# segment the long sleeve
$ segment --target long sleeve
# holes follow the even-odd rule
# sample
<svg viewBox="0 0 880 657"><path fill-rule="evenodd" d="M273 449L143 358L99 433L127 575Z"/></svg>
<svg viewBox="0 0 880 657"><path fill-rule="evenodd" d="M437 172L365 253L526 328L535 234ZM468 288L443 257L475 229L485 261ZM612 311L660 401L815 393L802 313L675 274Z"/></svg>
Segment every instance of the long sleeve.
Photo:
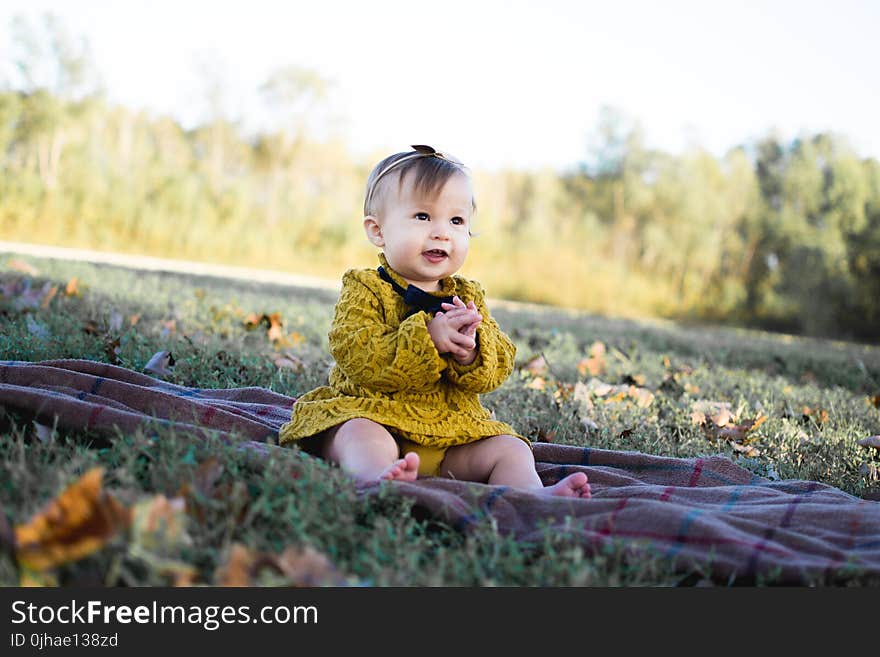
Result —
<svg viewBox="0 0 880 657"><path fill-rule="evenodd" d="M386 322L380 299L350 271L343 276L342 288L329 334L330 351L342 373L355 385L382 392L408 390L416 392L430 390L440 378L446 362L438 353L427 329L427 315L423 312L416 313L403 320L397 328Z"/></svg>
<svg viewBox="0 0 880 657"><path fill-rule="evenodd" d="M474 294L474 302L483 319L477 330L477 341L478 349L476 358L470 365L461 365L450 356L445 376L451 383L464 390L478 394L490 392L500 386L511 373L514 367L516 350L515 346L491 316L486 306L484 292L481 286L476 284Z"/></svg>

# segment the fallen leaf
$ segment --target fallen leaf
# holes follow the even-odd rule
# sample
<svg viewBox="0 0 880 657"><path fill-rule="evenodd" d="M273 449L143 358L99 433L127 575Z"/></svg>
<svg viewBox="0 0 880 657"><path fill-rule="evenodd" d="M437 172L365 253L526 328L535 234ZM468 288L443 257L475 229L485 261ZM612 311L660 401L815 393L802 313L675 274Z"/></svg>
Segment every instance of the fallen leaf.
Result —
<svg viewBox="0 0 880 657"><path fill-rule="evenodd" d="M562 382L556 382L557 389L553 393L554 400L561 403L568 400L572 395L575 387L571 384L567 384Z"/></svg>
<svg viewBox="0 0 880 657"><path fill-rule="evenodd" d="M101 332L99 327L97 323L93 320L87 320L82 329L85 333L92 335L96 335Z"/></svg>
<svg viewBox="0 0 880 657"><path fill-rule="evenodd" d="M716 434L716 438L736 442L742 442L746 441L746 435L762 424L768 417L761 414L753 420L747 420L740 424L730 425L719 428Z"/></svg>
<svg viewBox="0 0 880 657"><path fill-rule="evenodd" d="M52 301L56 295L58 291L58 285L53 285L46 291L39 306L43 309L47 309Z"/></svg>
<svg viewBox="0 0 880 657"><path fill-rule="evenodd" d="M599 397L605 396L612 392L614 387L596 378L591 378L586 384L588 392Z"/></svg>
<svg viewBox="0 0 880 657"><path fill-rule="evenodd" d="M215 573L215 583L220 586L253 586L263 570L267 570L291 586L343 585L345 580L326 556L309 546L303 547L287 547L281 555L258 552L237 543L230 548L226 561L218 567Z"/></svg>
<svg viewBox="0 0 880 657"><path fill-rule="evenodd" d="M17 258L12 258L7 263L7 268L13 270L18 271L33 276L39 275L39 270L30 264Z"/></svg>
<svg viewBox="0 0 880 657"><path fill-rule="evenodd" d="M700 425L705 423L707 418L718 417L722 417L722 411L726 411L730 421L735 419L733 415L730 411L731 404L728 402L721 402L706 400L696 400L691 405L691 420L693 424Z"/></svg>
<svg viewBox="0 0 880 657"><path fill-rule="evenodd" d="M305 337L301 334L295 331L283 336L271 341L273 341L275 349L283 349L291 347L297 347L305 341Z"/></svg>
<svg viewBox="0 0 880 657"><path fill-rule="evenodd" d="M35 421L33 423L35 430L35 434L38 440L46 446L50 446L53 442L53 432L52 428Z"/></svg>
<svg viewBox="0 0 880 657"><path fill-rule="evenodd" d="M121 341L120 337L112 337L108 335L104 340L104 352L111 364L120 364L119 354L121 346Z"/></svg>
<svg viewBox="0 0 880 657"><path fill-rule="evenodd" d="M537 376L524 386L527 388L538 390L544 390L546 384L545 379L539 376Z"/></svg>
<svg viewBox="0 0 880 657"><path fill-rule="evenodd" d="M279 369L290 369L296 372L302 371L305 366L302 360L296 356L288 352L276 355L273 358L274 365Z"/></svg>
<svg viewBox="0 0 880 657"><path fill-rule="evenodd" d="M189 482L182 486L179 495L189 497L194 493L206 498L211 498L214 493L215 486L224 471L224 466L217 457L210 457L201 463L198 468L194 471L191 486Z"/></svg>
<svg viewBox="0 0 880 657"><path fill-rule="evenodd" d="M22 311L30 309L36 309L41 307L43 300L51 288L51 283L45 283L42 288L36 289L32 287L30 279L25 279L14 286L10 296L13 300L13 308L18 311Z"/></svg>
<svg viewBox="0 0 880 657"><path fill-rule="evenodd" d="M707 418L703 412L697 410L693 410L690 415L691 423L695 425L700 425L705 424Z"/></svg>
<svg viewBox="0 0 880 657"><path fill-rule="evenodd" d="M667 395L673 397L679 397L684 393L685 389L677 380L674 374L667 374L657 389Z"/></svg>
<svg viewBox="0 0 880 657"><path fill-rule="evenodd" d="M138 322L140 320L141 316L140 314L134 314L129 317L130 326L135 326Z"/></svg>
<svg viewBox="0 0 880 657"><path fill-rule="evenodd" d="M857 444L864 447L868 447L880 450L880 435L876 435L860 439L857 442Z"/></svg>
<svg viewBox="0 0 880 657"><path fill-rule="evenodd" d="M622 383L632 385L643 387L646 382L646 376L639 374L632 375L628 374L623 377Z"/></svg>
<svg viewBox="0 0 880 657"><path fill-rule="evenodd" d="M721 427L727 426L733 422L734 418L728 406L722 406L713 414L709 418L716 426Z"/></svg>
<svg viewBox="0 0 880 657"><path fill-rule="evenodd" d="M168 320L164 320L159 323L163 326L160 332L160 336L164 339L177 332L177 327L175 319L170 319Z"/></svg>
<svg viewBox="0 0 880 657"><path fill-rule="evenodd" d="M557 429L551 429L550 431L544 432L543 429L539 429L537 439L538 442L545 442L549 443L554 442L557 433Z"/></svg>
<svg viewBox="0 0 880 657"><path fill-rule="evenodd" d="M90 470L51 501L26 524L15 527L16 559L21 566L33 571L41 571L82 558L100 549L112 539L118 531L128 526L130 521L130 513L102 488L103 468L97 467Z"/></svg>
<svg viewBox="0 0 880 657"><path fill-rule="evenodd" d="M575 384L573 392L573 399L579 403L584 410L591 411L595 408L588 388L583 382L578 381Z"/></svg>
<svg viewBox="0 0 880 657"><path fill-rule="evenodd" d="M266 315L258 315L257 313L251 312L244 318L243 323L247 330L252 330L258 326Z"/></svg>
<svg viewBox="0 0 880 657"><path fill-rule="evenodd" d="M634 428L628 428L618 433L618 438L626 438L631 437L634 431Z"/></svg>
<svg viewBox="0 0 880 657"><path fill-rule="evenodd" d="M192 544L186 530L185 500L179 496L169 500L165 495L160 494L137 503L131 508L131 534L130 551L136 554L149 553L156 555L173 554L179 547Z"/></svg>
<svg viewBox="0 0 880 657"><path fill-rule="evenodd" d="M866 476L870 480L875 481L880 480L880 469L874 464L861 464L859 469L860 473Z"/></svg>
<svg viewBox="0 0 880 657"><path fill-rule="evenodd" d="M344 583L344 579L326 555L322 554L311 546L303 547L287 547L278 559L278 563L289 584L293 586L316 586L320 584L333 584L338 585Z"/></svg>
<svg viewBox="0 0 880 657"><path fill-rule="evenodd" d="M587 432L592 431L599 431L599 425L591 419L587 417L582 417L581 422Z"/></svg>
<svg viewBox="0 0 880 657"><path fill-rule="evenodd" d="M539 355L532 358L522 367L527 371L534 376L538 377L546 374L549 370L545 357L543 355Z"/></svg>
<svg viewBox="0 0 880 657"><path fill-rule="evenodd" d="M590 346L588 352L588 356L580 361L577 366L579 373L583 376L589 375L594 376L598 376L605 372L606 365L606 348L603 342L597 341Z"/></svg>
<svg viewBox="0 0 880 657"><path fill-rule="evenodd" d="M648 407L653 401L655 396L650 390L631 385L619 385L613 386L603 382L596 378L592 378L585 384L586 392L599 397L605 397L604 401L607 403L617 403L632 399L641 407ZM584 395L584 389L575 389L580 395Z"/></svg>
<svg viewBox="0 0 880 657"><path fill-rule="evenodd" d="M731 445L734 451L741 453L747 457L756 457L760 455L760 451L753 446L749 445L743 445L736 442L732 442Z"/></svg>
<svg viewBox="0 0 880 657"><path fill-rule="evenodd" d="M252 585L251 568L255 560L255 556L247 547L236 543L231 546L225 562L219 565L215 573L215 581L218 586L244 587Z"/></svg>
<svg viewBox="0 0 880 657"><path fill-rule="evenodd" d="M267 332L267 336L270 342L276 342L283 339L283 325L280 313L273 313L268 316L269 322L269 328Z"/></svg>
<svg viewBox="0 0 880 657"><path fill-rule="evenodd" d="M875 406L873 407L880 408L880 394L876 395L873 395L875 396L869 398L869 403L874 405L872 406Z"/></svg>
<svg viewBox="0 0 880 657"><path fill-rule="evenodd" d="M630 397L636 400L638 406L644 408L645 408L651 405L655 397L651 391L645 388L633 386L630 386L628 393Z"/></svg>
<svg viewBox="0 0 880 657"><path fill-rule="evenodd" d="M72 277L68 282L65 289L65 296L79 296L78 281L77 277Z"/></svg>
<svg viewBox="0 0 880 657"><path fill-rule="evenodd" d="M109 318L108 325L109 330L117 332L121 331L123 322L123 318L122 314L117 311L112 311Z"/></svg>
<svg viewBox="0 0 880 657"><path fill-rule="evenodd" d="M804 422L809 422L811 420L817 424L824 424L828 422L829 416L827 411L819 408L813 409L807 405L802 408L802 418Z"/></svg>
<svg viewBox="0 0 880 657"><path fill-rule="evenodd" d="M175 362L172 354L168 351L163 350L155 353L144 367L144 371L159 377L164 377L170 375Z"/></svg>

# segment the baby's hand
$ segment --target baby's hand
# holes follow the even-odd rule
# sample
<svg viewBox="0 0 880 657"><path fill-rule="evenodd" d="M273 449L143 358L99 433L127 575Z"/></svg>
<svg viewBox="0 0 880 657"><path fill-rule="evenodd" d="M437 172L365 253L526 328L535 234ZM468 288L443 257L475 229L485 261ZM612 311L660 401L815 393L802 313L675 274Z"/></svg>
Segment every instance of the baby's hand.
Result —
<svg viewBox="0 0 880 657"><path fill-rule="evenodd" d="M446 303L441 304L443 311L447 311L446 315L458 316L457 313L471 311L476 318L472 323L465 325L459 331L472 337L476 336L476 330L481 323L482 317L473 301L469 301L466 305L458 296L454 296L452 304Z"/></svg>
<svg viewBox="0 0 880 657"><path fill-rule="evenodd" d="M428 324L428 331L439 353L450 353L457 362L464 365L469 364L476 358L476 347L475 330L482 318L475 308L468 307L456 297L458 304L443 304L453 306L449 312L438 312ZM472 326L474 327L470 334L466 331Z"/></svg>

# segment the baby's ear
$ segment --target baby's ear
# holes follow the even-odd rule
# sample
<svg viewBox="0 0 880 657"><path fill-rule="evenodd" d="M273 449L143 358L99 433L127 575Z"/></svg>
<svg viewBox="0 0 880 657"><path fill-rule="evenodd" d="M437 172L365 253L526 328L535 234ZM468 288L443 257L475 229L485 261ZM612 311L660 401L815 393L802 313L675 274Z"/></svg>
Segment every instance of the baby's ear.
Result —
<svg viewBox="0 0 880 657"><path fill-rule="evenodd" d="M383 247L385 243L382 234L381 226L375 216L369 215L364 218L363 223L364 228L367 239L373 244L378 247Z"/></svg>

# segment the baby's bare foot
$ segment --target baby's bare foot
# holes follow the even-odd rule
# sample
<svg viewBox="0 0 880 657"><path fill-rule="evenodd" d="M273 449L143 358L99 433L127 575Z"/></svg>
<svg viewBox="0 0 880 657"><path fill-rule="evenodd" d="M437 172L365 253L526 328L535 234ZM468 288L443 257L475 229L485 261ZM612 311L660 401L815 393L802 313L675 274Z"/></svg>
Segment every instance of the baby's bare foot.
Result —
<svg viewBox="0 0 880 657"><path fill-rule="evenodd" d="M572 497L584 499L589 499L591 496L591 491L586 473L581 472L576 472L564 478L555 484L544 488L543 492L552 496Z"/></svg>
<svg viewBox="0 0 880 657"><path fill-rule="evenodd" d="M381 480L413 481L417 479L419 463L419 458L417 454L413 452L409 452L402 458L397 460L393 463L382 473L377 477Z"/></svg>

